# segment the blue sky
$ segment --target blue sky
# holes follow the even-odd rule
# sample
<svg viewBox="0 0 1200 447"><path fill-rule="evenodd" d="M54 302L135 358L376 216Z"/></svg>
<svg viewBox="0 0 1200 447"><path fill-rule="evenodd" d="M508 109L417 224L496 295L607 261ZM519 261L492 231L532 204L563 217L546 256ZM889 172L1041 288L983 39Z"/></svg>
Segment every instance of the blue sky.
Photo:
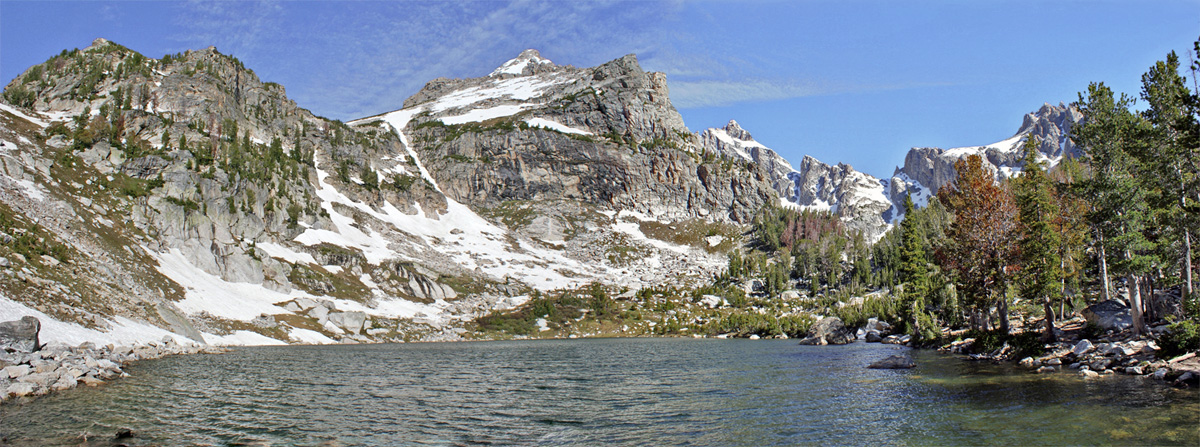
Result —
<svg viewBox="0 0 1200 447"><path fill-rule="evenodd" d="M83 47L102 36L152 57L215 45L221 52L239 57L264 80L282 83L296 102L322 116L347 120L395 109L435 77L480 77L528 47L557 63L589 67L634 52L645 69L667 73L672 99L693 131L720 126L735 118L759 140L797 164L806 153L828 163L844 162L876 176L889 176L910 147L983 145L1012 136L1024 115L1047 103L1071 102L1092 81L1104 81L1117 90L1137 95L1141 73L1172 49L1185 57L1200 33L1200 1L816 1L690 2L670 1L566 2L434 1L273 2L27 1L0 0L0 78L5 82L64 49Z"/></svg>

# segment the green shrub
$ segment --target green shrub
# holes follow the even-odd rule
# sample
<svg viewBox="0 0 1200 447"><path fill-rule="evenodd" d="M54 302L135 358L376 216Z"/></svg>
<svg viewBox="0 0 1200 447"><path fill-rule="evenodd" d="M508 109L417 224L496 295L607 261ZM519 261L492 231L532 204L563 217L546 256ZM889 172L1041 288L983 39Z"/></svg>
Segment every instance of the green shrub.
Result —
<svg viewBox="0 0 1200 447"><path fill-rule="evenodd" d="M1158 343L1161 349L1158 353L1161 357L1168 358L1177 356L1188 352L1200 350L1200 323L1193 319L1186 319L1168 325L1168 331L1158 338Z"/></svg>

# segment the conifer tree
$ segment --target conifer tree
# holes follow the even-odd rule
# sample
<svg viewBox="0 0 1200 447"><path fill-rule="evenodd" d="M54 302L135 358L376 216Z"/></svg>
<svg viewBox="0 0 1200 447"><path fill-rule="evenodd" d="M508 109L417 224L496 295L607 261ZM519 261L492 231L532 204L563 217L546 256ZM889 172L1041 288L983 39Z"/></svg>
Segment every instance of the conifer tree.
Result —
<svg viewBox="0 0 1200 447"><path fill-rule="evenodd" d="M1192 238L1200 225L1195 214L1186 212L1188 199L1200 191L1200 148L1194 138L1200 125L1197 118L1199 104L1191 100L1195 94L1188 89L1184 77L1179 74L1179 57L1172 51L1164 61L1159 61L1143 75L1141 96L1148 106L1142 115L1151 126L1146 144L1138 147L1140 151L1136 154L1144 171L1138 178L1144 182L1156 219L1164 224L1166 232L1175 243L1162 245L1164 258L1178 260L1185 300L1193 293L1192 262L1193 255Z"/></svg>
<svg viewBox="0 0 1200 447"><path fill-rule="evenodd" d="M925 307L930 290L930 282L928 264L928 257L924 249L919 228L919 224L914 214L914 205L910 195L906 195L904 203L905 218L901 222L901 246L898 271L899 275L899 282L904 285L900 296L902 324L907 327L907 332L917 338L921 339L921 318L925 312Z"/></svg>
<svg viewBox="0 0 1200 447"><path fill-rule="evenodd" d="M1118 99L1104 83L1093 83L1089 85L1087 98L1081 93L1077 107L1088 118L1072 130L1072 138L1086 156L1092 170L1092 176L1082 184L1091 206L1089 221L1096 235L1097 253L1102 276L1108 276L1108 267L1112 266L1113 273L1125 276L1134 333L1139 334L1145 331L1143 316L1144 308L1140 287L1140 277L1154 266L1153 245L1144 233L1151 218L1146 202L1146 191L1137 179L1138 161L1133 156L1147 131L1145 121L1128 110L1133 100L1123 93Z"/></svg>
<svg viewBox="0 0 1200 447"><path fill-rule="evenodd" d="M1046 173L1037 157L1037 140L1031 137L1026 140L1023 174L1015 181L1015 199L1019 210L1020 232L1020 292L1024 299L1042 302L1045 315L1044 341L1055 340L1052 302L1061 292L1062 273L1058 234L1054 231L1053 220L1058 214L1052 192L1053 183Z"/></svg>

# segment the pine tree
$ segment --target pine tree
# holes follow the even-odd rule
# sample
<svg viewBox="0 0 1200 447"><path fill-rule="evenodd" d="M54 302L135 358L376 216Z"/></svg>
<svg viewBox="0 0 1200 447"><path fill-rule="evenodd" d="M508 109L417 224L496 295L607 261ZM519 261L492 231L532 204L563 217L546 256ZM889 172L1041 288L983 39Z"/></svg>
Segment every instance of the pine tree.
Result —
<svg viewBox="0 0 1200 447"><path fill-rule="evenodd" d="M1146 122L1129 110L1133 100L1123 93L1118 99L1103 82L1089 85L1087 98L1081 93L1077 106L1088 119L1072 129L1072 138L1085 155L1092 171L1092 176L1082 183L1082 189L1091 205L1089 221L1096 236L1097 252L1102 277L1107 277L1111 266L1113 273L1125 276L1135 335L1145 331L1144 308L1140 291L1140 277L1154 266L1153 245L1144 232L1147 228L1151 217L1146 202L1146 191L1137 178L1138 160L1131 156L1144 141Z"/></svg>
<svg viewBox="0 0 1200 447"><path fill-rule="evenodd" d="M1055 340L1052 300L1059 297L1062 278L1061 259L1058 252L1060 243L1052 222L1058 214L1052 192L1054 186L1038 159L1037 141L1031 137L1026 140L1023 174L1015 181L1016 192L1015 197L1019 211L1020 229L1020 292L1024 299L1042 302L1045 315L1044 341Z"/></svg>
<svg viewBox="0 0 1200 447"><path fill-rule="evenodd" d="M925 307L931 290L928 265L929 259L923 246L918 221L915 217L914 206L910 195L906 195L904 203L905 218L901 222L901 246L898 269L899 281L903 286L900 296L900 314L907 332L919 340L922 339L922 317L926 312Z"/></svg>
<svg viewBox="0 0 1200 447"><path fill-rule="evenodd" d="M1175 240L1176 244L1161 244L1163 259L1177 259L1185 300L1193 293L1192 262L1192 236L1200 226L1197 215L1186 211L1189 196L1194 196L1200 189L1197 184L1200 179L1200 150L1195 139L1189 140L1189 135L1194 137L1200 124L1197 119L1199 104L1191 100L1195 94L1188 89L1184 77L1179 74L1179 57L1172 51L1164 61L1159 61L1143 75L1141 97L1149 107L1141 114L1151 126L1146 145L1138 147L1137 157L1144 170L1138 177L1144 182L1156 220L1161 222L1170 238Z"/></svg>

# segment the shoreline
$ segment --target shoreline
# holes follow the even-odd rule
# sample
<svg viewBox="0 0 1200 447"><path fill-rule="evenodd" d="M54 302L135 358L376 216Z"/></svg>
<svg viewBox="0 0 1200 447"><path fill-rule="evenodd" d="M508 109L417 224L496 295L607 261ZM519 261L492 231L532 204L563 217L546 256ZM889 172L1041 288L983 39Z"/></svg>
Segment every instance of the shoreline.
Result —
<svg viewBox="0 0 1200 447"><path fill-rule="evenodd" d="M996 365L1009 364L1015 367L1013 374L1067 374L1075 370L1083 381L1118 375L1143 376L1154 379L1155 386L1167 386L1183 389L1200 390L1200 356L1193 352L1171 359L1158 359L1155 355L1157 347L1152 339L1124 337L1119 333L1096 337L1097 345L1087 338L1065 337L1046 353L1037 357L1028 356L1019 360L1012 357L1012 347L1006 344L997 351L981 354L967 352L975 339L967 339L936 347L915 346L902 336L890 335L877 342L859 336L849 342L892 344L915 350L933 351L970 362L990 362ZM235 347L228 346L180 344L172 337L167 336L158 342L128 346L97 346L89 341L74 347L52 341L35 352L0 352L0 409L7 405L33 403L40 397L73 389L81 386L96 387L129 376L124 369L136 362L180 355L227 353ZM734 340L739 339L760 340L753 337L642 335L607 334L600 336L508 339L500 338L481 338L450 340L427 340L407 342L354 343L366 345L438 343L600 339L609 338L660 338ZM343 346L343 344L290 344L285 346ZM761 340L786 340L762 337ZM273 345L245 345L249 347Z"/></svg>
<svg viewBox="0 0 1200 447"><path fill-rule="evenodd" d="M161 341L129 346L116 346L112 344L98 347L93 342L86 342L74 347L59 343L49 343L32 352L0 352L0 406L16 403L29 403L42 396L73 389L80 386L96 387L127 376L125 368L139 361L157 359L170 356L197 354L217 354L227 352L225 347L201 345L180 345L173 337L165 336Z"/></svg>

